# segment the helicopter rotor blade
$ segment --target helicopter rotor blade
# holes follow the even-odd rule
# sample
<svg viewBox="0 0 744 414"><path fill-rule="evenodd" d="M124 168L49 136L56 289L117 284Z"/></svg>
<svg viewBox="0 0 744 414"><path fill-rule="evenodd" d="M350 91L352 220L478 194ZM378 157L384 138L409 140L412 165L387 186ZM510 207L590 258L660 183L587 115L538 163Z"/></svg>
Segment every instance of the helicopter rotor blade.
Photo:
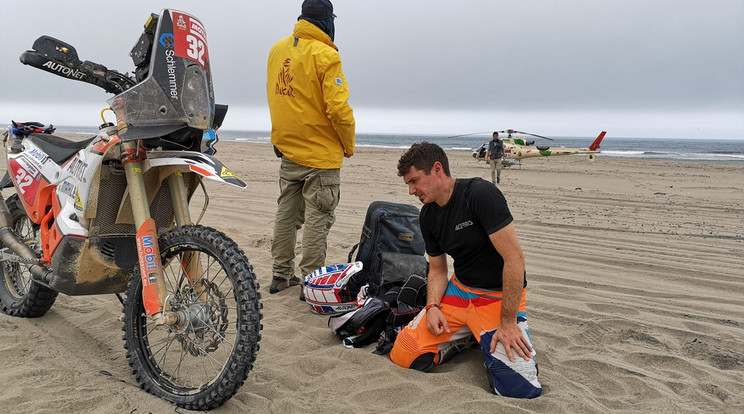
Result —
<svg viewBox="0 0 744 414"><path fill-rule="evenodd" d="M527 132L512 130L512 132L522 134L528 135L544 139L552 141L555 139L551 138L535 134Z"/></svg>
<svg viewBox="0 0 744 414"><path fill-rule="evenodd" d="M551 141L555 139L544 136L527 132L510 129L506 129L508 130L495 131L499 133L504 133L511 134L515 133L533 136L539 138ZM491 131L485 131L483 132L477 132L457 135L453 136L449 136L448 138L453 138L467 136L481 134L485 134Z"/></svg>
<svg viewBox="0 0 744 414"><path fill-rule="evenodd" d="M463 134L452 136L446 137L449 138L453 138L466 136L473 135L488 133L490 131L486 131L484 132L478 132Z"/></svg>

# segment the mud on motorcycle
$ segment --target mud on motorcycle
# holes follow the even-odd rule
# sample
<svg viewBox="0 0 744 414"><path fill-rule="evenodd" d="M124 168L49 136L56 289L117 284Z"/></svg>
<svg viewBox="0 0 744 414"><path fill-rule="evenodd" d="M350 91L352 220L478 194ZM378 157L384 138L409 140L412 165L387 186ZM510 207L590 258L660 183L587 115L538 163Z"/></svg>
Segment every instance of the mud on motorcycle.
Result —
<svg viewBox="0 0 744 414"><path fill-rule="evenodd" d="M20 58L23 63L63 77L99 86L114 96L107 101L117 123L107 123L105 117L97 135L83 141L71 141L53 134L54 128L36 122L12 123L4 138L8 171L0 186L16 190L6 201L0 193L0 310L16 317L41 317L53 306L59 292L70 296L124 293L123 336L127 359L137 382L144 390L187 409L202 410L218 407L232 397L245 382L259 348L261 324L260 294L253 269L243 251L228 236L212 228L193 224L188 205L197 188L207 179L243 188L248 186L214 156L215 130L220 126L228 107L215 105L206 35L202 22L188 13L165 9L148 17L144 30L130 54L135 66L134 74L123 74L91 61L79 61L75 47L48 36L41 36Z"/></svg>

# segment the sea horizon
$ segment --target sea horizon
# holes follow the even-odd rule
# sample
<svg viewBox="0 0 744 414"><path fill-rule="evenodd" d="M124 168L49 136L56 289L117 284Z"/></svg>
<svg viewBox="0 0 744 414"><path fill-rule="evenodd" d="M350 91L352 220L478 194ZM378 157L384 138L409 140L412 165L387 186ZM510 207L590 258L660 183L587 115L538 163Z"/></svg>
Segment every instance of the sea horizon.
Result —
<svg viewBox="0 0 744 414"><path fill-rule="evenodd" d="M744 162L744 139L717 139L712 137L690 138L671 138L649 137L645 138L629 137L616 137L608 133L601 144L599 157L609 157L711 162ZM460 136L450 136L441 134L357 133L356 138L356 146L360 148L374 148L405 149L415 142L426 141L433 142L450 151L472 151L491 138L491 132L471 134ZM270 132L257 130L219 130L217 134L220 140L250 143L270 143ZM596 137L553 136L553 142L534 137L535 145L552 147L583 148L588 147ZM96 128L77 126L57 126L57 132L72 133L96 133Z"/></svg>

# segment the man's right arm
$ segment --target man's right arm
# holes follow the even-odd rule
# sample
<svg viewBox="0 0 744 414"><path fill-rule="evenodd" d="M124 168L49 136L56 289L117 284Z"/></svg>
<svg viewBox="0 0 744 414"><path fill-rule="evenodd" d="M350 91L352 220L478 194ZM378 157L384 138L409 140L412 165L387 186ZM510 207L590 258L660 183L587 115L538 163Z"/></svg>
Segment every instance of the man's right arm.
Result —
<svg viewBox="0 0 744 414"><path fill-rule="evenodd" d="M429 271L427 281L427 304L439 305L448 285L448 270L446 254L442 254L438 256L429 257ZM448 324L440 309L436 307L431 307L426 311L427 327L432 334L439 335L445 332L450 332Z"/></svg>

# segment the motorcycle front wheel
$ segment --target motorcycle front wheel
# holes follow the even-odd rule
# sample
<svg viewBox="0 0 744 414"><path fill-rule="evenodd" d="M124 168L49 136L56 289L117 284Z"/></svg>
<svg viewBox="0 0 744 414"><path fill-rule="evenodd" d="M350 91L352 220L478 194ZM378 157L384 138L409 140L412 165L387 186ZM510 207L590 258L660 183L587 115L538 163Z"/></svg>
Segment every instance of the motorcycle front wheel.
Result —
<svg viewBox="0 0 744 414"><path fill-rule="evenodd" d="M180 322L177 326L157 325L145 315L142 296L142 282L139 269L135 271L129 286L125 303L123 334L128 359L134 375L141 388L154 395L190 410L209 410L220 406L232 397L244 383L254 363L259 346L261 325L261 306L256 277L247 258L234 241L215 229L201 226L182 226L168 231L158 238L170 310L178 313ZM200 275L190 275L194 268L199 269Z"/></svg>

